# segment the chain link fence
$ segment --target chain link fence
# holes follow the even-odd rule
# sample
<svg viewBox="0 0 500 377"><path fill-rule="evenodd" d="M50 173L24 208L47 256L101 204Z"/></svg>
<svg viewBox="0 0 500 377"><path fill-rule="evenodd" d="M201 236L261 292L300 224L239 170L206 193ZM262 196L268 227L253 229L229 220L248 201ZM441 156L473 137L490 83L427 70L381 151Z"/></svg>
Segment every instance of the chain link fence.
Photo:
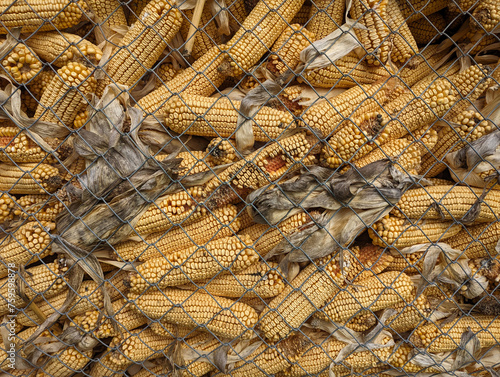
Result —
<svg viewBox="0 0 500 377"><path fill-rule="evenodd" d="M60 0L48 2L16 1L0 3L1 62L0 93L0 303L1 325L0 374L8 376L288 376L499 376L500 298L497 288L500 277L500 130L500 4L495 0L185 0L107 0Z"/></svg>

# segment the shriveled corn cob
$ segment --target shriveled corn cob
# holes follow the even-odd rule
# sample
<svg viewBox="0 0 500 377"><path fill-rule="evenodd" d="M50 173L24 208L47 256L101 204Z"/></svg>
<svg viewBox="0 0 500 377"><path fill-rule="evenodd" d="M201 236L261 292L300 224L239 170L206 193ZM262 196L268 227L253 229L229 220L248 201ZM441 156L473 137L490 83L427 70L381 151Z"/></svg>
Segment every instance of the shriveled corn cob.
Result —
<svg viewBox="0 0 500 377"><path fill-rule="evenodd" d="M461 225L450 221L427 220L419 221L412 223L405 219L389 216L378 221L368 230L370 237L375 245L383 247L389 245L394 248L402 248L412 246L416 244L440 241L448 239L456 235L461 229Z"/></svg>
<svg viewBox="0 0 500 377"><path fill-rule="evenodd" d="M480 0L472 13L471 23L470 26L472 30L490 32L495 29L498 29L500 22L500 4L495 0Z"/></svg>
<svg viewBox="0 0 500 377"><path fill-rule="evenodd" d="M463 229L452 238L450 238L447 242L453 249L463 250L465 255L470 259L485 257L491 257L497 255L495 248L500 238L500 223L499 221L487 224L480 224Z"/></svg>
<svg viewBox="0 0 500 377"><path fill-rule="evenodd" d="M21 217L31 217L35 218L39 221L48 221L55 222L57 215L64 210L65 207L62 201L55 197L44 194L37 194L35 195L24 195L19 198L17 202L22 209Z"/></svg>
<svg viewBox="0 0 500 377"><path fill-rule="evenodd" d="M416 297L416 287L414 290L412 299L395 305L393 308L398 312L386 320L386 324L390 330L396 334L402 334L407 331L410 331L425 323L431 314L432 313L432 309L425 293Z"/></svg>
<svg viewBox="0 0 500 377"><path fill-rule="evenodd" d="M342 25L345 12L345 2L340 0L314 0L309 12L308 18L307 29L315 35L318 40L323 38L330 34Z"/></svg>
<svg viewBox="0 0 500 377"><path fill-rule="evenodd" d="M378 65L387 63L391 47L391 43L389 39L389 17L387 12L388 0L354 0L350 11L352 18L359 21L367 29L355 29L355 32L362 45L368 54L367 59L368 64Z"/></svg>
<svg viewBox="0 0 500 377"><path fill-rule="evenodd" d="M391 75L390 70L384 66L372 66L361 60L353 53L351 53L337 60L332 64L324 68L310 70L306 70L303 75L299 78L299 82L306 82L316 87L329 88L333 87L338 88L349 88L367 84L373 84L383 79L388 80Z"/></svg>
<svg viewBox="0 0 500 377"><path fill-rule="evenodd" d="M233 146L234 142L217 137L212 139L207 147L206 151L207 155L206 161L213 166L223 165L230 163L235 162L240 159L240 155L237 151L234 145Z"/></svg>
<svg viewBox="0 0 500 377"><path fill-rule="evenodd" d="M206 214L206 208L198 204L205 198L205 192L203 188L194 186L178 193L168 195L164 198L160 198L157 204L152 204L148 209L141 217L135 226L135 231L141 235L145 235L157 232L161 232L170 229L173 225L182 223L184 226L201 218Z"/></svg>
<svg viewBox="0 0 500 377"><path fill-rule="evenodd" d="M125 35L120 43L122 47L115 53L110 61L106 66L107 77L99 83L96 93L100 96L104 91L105 86L111 83L118 83L131 87L135 86L149 68L153 66L167 46L167 43L173 38L180 28L182 21L182 17L180 11L176 8L167 0L152 0L144 9L140 16L140 22L136 22Z"/></svg>
<svg viewBox="0 0 500 377"><path fill-rule="evenodd" d="M431 43L431 41L437 40L445 29L447 25L445 18L438 12L426 16L422 19L409 23L408 25L413 36L417 44L421 45Z"/></svg>
<svg viewBox="0 0 500 377"><path fill-rule="evenodd" d="M32 139L29 135L22 131L17 127L10 127L0 127L0 161L20 163L33 162L39 163L43 161L46 162L52 162L53 158Z"/></svg>
<svg viewBox="0 0 500 377"><path fill-rule="evenodd" d="M285 284L277 268L278 264L271 262L266 263L256 264L246 269L237 272L232 269L231 273L218 275L212 279L197 284L209 293L215 295L224 297L235 298L245 297L246 298L254 297L269 298L277 296L285 288Z"/></svg>
<svg viewBox="0 0 500 377"><path fill-rule="evenodd" d="M413 56L419 52L417 44L403 15L396 0L388 0L387 6L388 24L390 31L390 37L392 41L391 61L395 62L404 63Z"/></svg>
<svg viewBox="0 0 500 377"><path fill-rule="evenodd" d="M74 62L69 62L68 64L59 69L43 93L36 111L35 118L45 121L62 124L71 127L77 114L88 104L88 96L95 91L96 85L96 79L92 76L92 71L84 65Z"/></svg>
<svg viewBox="0 0 500 377"><path fill-rule="evenodd" d="M234 137L237 127L238 113L241 103L240 101L233 101L227 98L217 98L192 95L187 96L183 95L182 97L173 97L167 101L163 108L164 112L165 124L175 132L184 134L197 135L207 137ZM264 106L252 118L255 123L252 128L256 141L267 141L278 138L285 130L294 128L294 117L289 113Z"/></svg>
<svg viewBox="0 0 500 377"><path fill-rule="evenodd" d="M438 0L396 0L403 15L407 22L412 22L439 11L447 7L449 3L448 1Z"/></svg>
<svg viewBox="0 0 500 377"><path fill-rule="evenodd" d="M481 348L490 347L496 345L500 336L499 329L499 320L494 316L474 315L476 316L463 316L448 323L440 325L432 323L417 328L410 339L413 344L418 347L423 348L428 352L436 353L455 350L460 344L462 334L470 329L475 335L479 341Z"/></svg>
<svg viewBox="0 0 500 377"><path fill-rule="evenodd" d="M48 192L54 192L63 185L61 179L58 169L48 164L26 163L15 165L0 164L0 191L7 192L10 194L38 194Z"/></svg>
<svg viewBox="0 0 500 377"><path fill-rule="evenodd" d="M74 347L68 347L50 356L50 360L43 366L36 376L39 377L68 377L79 371L83 371L84 367L92 360L92 350L88 351L81 351Z"/></svg>
<svg viewBox="0 0 500 377"><path fill-rule="evenodd" d="M13 49L6 54L2 61L2 67L13 80L18 84L25 84L38 74L42 68L42 63L36 54L36 51L32 51L25 45L19 42Z"/></svg>
<svg viewBox="0 0 500 377"><path fill-rule="evenodd" d="M108 0L104 1L96 0L87 0L88 5L93 12L95 16L95 20L98 24L107 26L109 28L127 25L127 22L124 11L119 0Z"/></svg>
<svg viewBox="0 0 500 377"><path fill-rule="evenodd" d="M403 218L422 219L439 219L459 221L465 217L482 195L483 191L482 189L463 186L430 186L425 188L410 189L403 194L395 209L392 210L392 215ZM474 216L473 222L491 222L499 220L500 206L500 191L491 189L481 201L479 211Z"/></svg>
<svg viewBox="0 0 500 377"><path fill-rule="evenodd" d="M84 1L60 0L51 1L49 4L43 0L33 0L28 3L25 1L18 1L2 0L0 4L2 11L0 15L0 34L7 34L10 29L19 27L23 33L51 30L59 30L71 27L79 23L85 14L86 6Z"/></svg>
<svg viewBox="0 0 500 377"><path fill-rule="evenodd" d="M335 294L328 304L320 311L314 314L322 319L328 319L335 322L344 321L350 318L370 311L374 312L391 307L411 298L413 291L413 284L409 276L401 272L395 271L390 271L369 278L364 280L357 280L355 286L349 287Z"/></svg>
<svg viewBox="0 0 500 377"><path fill-rule="evenodd" d="M149 318L156 319L160 318L164 321L187 327L203 326L199 330L208 331L217 336L233 339L238 337L247 338L252 336L252 329L257 322L258 316L254 309L249 306L239 302L235 302L229 299L210 295L198 291L196 292L168 288L161 291L148 290L145 294L129 294L129 299L133 301L137 309Z"/></svg>
<svg viewBox="0 0 500 377"><path fill-rule="evenodd" d="M234 236L213 240L201 249L197 246L175 252L165 257L152 258L136 268L137 273L131 274L129 282L131 292L138 293L146 289L151 285L160 288L175 286L210 278L227 269L238 272L257 262L259 258L258 254L252 249L246 246L251 243L250 237L240 237Z"/></svg>
<svg viewBox="0 0 500 377"><path fill-rule="evenodd" d="M158 66L154 69L155 75L156 73L157 79L155 85L155 89L157 89L161 87L165 83L173 79L180 71L180 70L174 68L172 64L170 63L162 63L162 64Z"/></svg>
<svg viewBox="0 0 500 377"><path fill-rule="evenodd" d="M34 263L51 254L52 252L50 244L51 238L48 232L55 230L55 224L46 222L28 222L13 233L0 249L0 256L3 263L0 263L0 277L4 277L8 275L8 270L7 266L12 264L18 266Z"/></svg>
<svg viewBox="0 0 500 377"><path fill-rule="evenodd" d="M46 89L56 74L56 72L49 67L41 70L33 79L26 84L29 89L29 92L34 95L35 98L40 99L43 93Z"/></svg>
<svg viewBox="0 0 500 377"><path fill-rule="evenodd" d="M237 232L240 226L239 221L236 219L237 211L236 207L232 205L227 205L204 215L199 219L181 227L173 227L166 232L163 231L151 234L144 238L144 242L128 241L123 242L115 246L114 249L121 259L128 261L133 261L137 259L141 261L146 261L155 258L171 255L177 251L202 245L210 241L230 236Z"/></svg>
<svg viewBox="0 0 500 377"><path fill-rule="evenodd" d="M216 23L209 8L205 5L204 9L203 9L196 33L190 38L195 38L192 50L190 55L195 59L199 58L209 51L213 46L221 43L221 36L218 31ZM189 9L182 12L184 14L181 27L180 28L180 33L185 42L188 42L187 38L189 34L189 30L192 23L191 21L193 17L193 10Z"/></svg>
<svg viewBox="0 0 500 377"><path fill-rule="evenodd" d="M297 24L293 24L288 27L285 30L276 41L271 50L273 54L270 57L269 62L271 71L281 75L289 69L294 70L300 62L300 54L302 50L310 45L316 38L314 34Z"/></svg>
<svg viewBox="0 0 500 377"><path fill-rule="evenodd" d="M312 6L307 4L308 3L304 3L304 4L296 14L293 19L292 18L291 24L296 24L305 25L308 21L310 19L309 15L311 11Z"/></svg>
<svg viewBox="0 0 500 377"><path fill-rule="evenodd" d="M5 221L10 220L17 216L21 215L22 212L18 204L13 197L7 194L0 194L0 224L4 223Z"/></svg>

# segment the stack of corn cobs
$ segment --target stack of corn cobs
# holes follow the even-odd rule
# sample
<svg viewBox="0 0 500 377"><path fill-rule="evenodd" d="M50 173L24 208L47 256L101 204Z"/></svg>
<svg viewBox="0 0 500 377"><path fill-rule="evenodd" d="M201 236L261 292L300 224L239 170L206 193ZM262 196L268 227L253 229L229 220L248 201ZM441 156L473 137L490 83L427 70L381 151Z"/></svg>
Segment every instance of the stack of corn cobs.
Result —
<svg viewBox="0 0 500 377"><path fill-rule="evenodd" d="M232 376L467 375L499 376L500 338L500 241L500 3L496 0L91 0L1 1L0 6L0 145L0 255L1 373L17 376Z"/></svg>

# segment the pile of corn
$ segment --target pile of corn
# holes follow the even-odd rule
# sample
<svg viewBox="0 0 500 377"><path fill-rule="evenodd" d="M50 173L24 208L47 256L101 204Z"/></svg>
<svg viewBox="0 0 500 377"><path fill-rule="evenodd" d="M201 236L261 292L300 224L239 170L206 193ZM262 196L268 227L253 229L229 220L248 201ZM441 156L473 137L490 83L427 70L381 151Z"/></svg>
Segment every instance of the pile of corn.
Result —
<svg viewBox="0 0 500 377"><path fill-rule="evenodd" d="M254 0L84 0L20 1L2 0L0 6L1 61L0 103L0 313L2 317L1 371L12 376L242 376L459 375L498 376L500 348L500 257L500 107L500 3L496 0L351 0Z"/></svg>

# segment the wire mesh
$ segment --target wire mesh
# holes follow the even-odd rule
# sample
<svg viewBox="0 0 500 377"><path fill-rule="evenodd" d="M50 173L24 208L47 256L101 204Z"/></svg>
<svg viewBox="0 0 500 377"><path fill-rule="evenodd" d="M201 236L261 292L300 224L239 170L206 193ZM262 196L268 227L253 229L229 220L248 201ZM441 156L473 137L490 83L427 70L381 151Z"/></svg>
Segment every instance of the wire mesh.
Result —
<svg viewBox="0 0 500 377"><path fill-rule="evenodd" d="M497 376L499 372L500 187L499 162L500 8L497 0L185 0L62 0L45 2L0 1L1 66L0 91L0 306L1 324L0 373L7 376L289 376Z"/></svg>

